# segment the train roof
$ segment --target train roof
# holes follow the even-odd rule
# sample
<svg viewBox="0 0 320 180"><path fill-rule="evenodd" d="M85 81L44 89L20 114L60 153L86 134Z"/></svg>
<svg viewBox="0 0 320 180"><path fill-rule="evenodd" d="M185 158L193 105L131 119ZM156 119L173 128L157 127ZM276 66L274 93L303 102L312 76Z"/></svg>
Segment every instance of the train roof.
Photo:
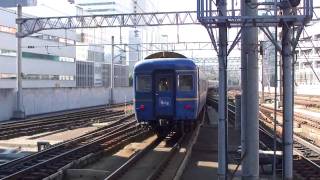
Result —
<svg viewBox="0 0 320 180"><path fill-rule="evenodd" d="M161 69L165 69L184 70L196 70L197 68L196 64L190 59L186 58L158 58L156 59L149 59L141 61L140 61L135 65L134 70L136 72L151 72L155 70Z"/></svg>

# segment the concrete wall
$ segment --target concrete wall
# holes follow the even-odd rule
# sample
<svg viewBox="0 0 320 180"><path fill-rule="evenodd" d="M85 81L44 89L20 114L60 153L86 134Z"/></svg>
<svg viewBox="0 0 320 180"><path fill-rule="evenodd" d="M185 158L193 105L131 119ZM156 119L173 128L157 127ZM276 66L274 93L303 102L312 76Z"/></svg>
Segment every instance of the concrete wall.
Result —
<svg viewBox="0 0 320 180"><path fill-rule="evenodd" d="M103 105L109 102L110 96L110 89L101 87L97 88L41 88L23 89L23 106L27 115L31 115L52 112L61 111L69 109L74 109L99 105ZM7 120L12 117L12 113L15 109L15 91L12 89L0 89L0 120ZM132 88L128 87L123 87L119 88L115 88L114 93L114 99L115 103L121 103L127 101L132 101L133 97L133 92Z"/></svg>
<svg viewBox="0 0 320 180"><path fill-rule="evenodd" d="M6 120L11 118L14 110L15 108L16 99L15 92L13 89L1 89L0 87L0 120Z"/></svg>

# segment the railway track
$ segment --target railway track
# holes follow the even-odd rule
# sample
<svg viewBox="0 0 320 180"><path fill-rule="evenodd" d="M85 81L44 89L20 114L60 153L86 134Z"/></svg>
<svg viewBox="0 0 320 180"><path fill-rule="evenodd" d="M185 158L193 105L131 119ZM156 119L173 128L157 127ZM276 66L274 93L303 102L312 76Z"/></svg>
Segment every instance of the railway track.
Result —
<svg viewBox="0 0 320 180"><path fill-rule="evenodd" d="M198 125L195 130L188 133L182 134L172 132L167 135L167 137L159 137L156 139L145 148L134 155L124 164L111 174L104 180L127 179L145 179L149 180L162 179L180 179L183 171L186 165L187 160L190 156L192 149L194 143L197 138L200 128L201 124ZM138 172L142 165L145 169L143 173ZM204 112L201 117L201 122L203 122L204 118ZM161 153L160 155L157 153Z"/></svg>
<svg viewBox="0 0 320 180"><path fill-rule="evenodd" d="M304 95L295 95L294 98L294 103L297 105L302 105L308 108L316 108L317 112L319 110L320 106L320 96ZM273 93L269 93L265 92L265 98L274 99L274 95ZM261 92L260 95L261 97Z"/></svg>
<svg viewBox="0 0 320 180"><path fill-rule="evenodd" d="M15 137L31 135L37 134L50 131L54 131L59 130L59 131L77 128L91 125L92 123L109 121L115 118L119 118L125 114L123 110L118 110L114 111L110 108L108 109L103 108L99 107L101 108L96 108L84 111L67 113L50 117L41 117L37 119L29 119L21 121L5 122L0 124L0 140L10 139ZM111 108L119 107L118 105Z"/></svg>
<svg viewBox="0 0 320 180"><path fill-rule="evenodd" d="M131 139L144 134L148 132L148 130L144 129L137 125L133 114L120 119L107 126L94 131L79 137L53 146L49 148L34 154L0 165L0 180L17 179L41 179L47 177L56 172L62 167L73 161L83 157L91 153L96 153L103 150L111 150L125 143L129 143L130 139Z"/></svg>
<svg viewBox="0 0 320 180"><path fill-rule="evenodd" d="M294 116L294 122L295 126L303 130L301 131L311 132L316 134L320 134L320 121L312 117L309 117L305 115L299 113L295 113ZM315 136L315 138L308 136L308 134L301 132L295 132L295 134L296 136L304 139L304 140L314 144L319 147L320 139L316 139L317 136ZM265 116L264 119L268 118L269 119L268 122L272 122L270 119L272 118L273 110L273 109L267 107L261 106L260 107L261 112L268 115L269 116ZM282 111L277 110L277 116L283 117L282 116ZM278 120L278 124L281 125L282 125L282 121L280 120ZM278 127L281 129L281 126Z"/></svg>
<svg viewBox="0 0 320 180"><path fill-rule="evenodd" d="M293 137L294 141L293 148L294 146L294 154L295 154L294 158L293 167L296 174L296 176L302 176L298 178L305 179L318 179L320 174L320 150L319 146L317 146L309 141L306 137L301 137L301 135L294 133ZM273 141L273 133L272 135L271 130L273 127L273 122L270 116L261 113L262 119L259 124L263 124L265 131L268 131L268 128L270 133L268 134L269 138L265 138L268 139L264 141L269 141L269 142ZM281 123L277 123L277 137L278 143L277 147L281 147L281 143L282 143L281 139L282 127ZM272 149L272 145L271 147L269 146L270 149ZM281 150L280 148L277 150Z"/></svg>
<svg viewBox="0 0 320 180"><path fill-rule="evenodd" d="M294 115L294 119L296 123L301 124L307 124L311 127L317 128L320 129L320 120L319 120L316 118L315 117L306 115L306 114L295 112ZM265 112L272 113L273 113L274 109L266 106L260 106L260 110ZM277 110L277 115L282 116L282 112L281 110Z"/></svg>
<svg viewBox="0 0 320 180"><path fill-rule="evenodd" d="M319 147L300 137L296 134L294 134L294 150L295 154L293 166L295 172L296 178L307 179L319 179L320 173L320 149ZM273 126L273 121L271 116L267 116L262 113L259 114L263 117L259 119L260 121L259 133L261 144L266 147L272 150L273 148L273 132L272 134ZM282 142L280 137L282 132L281 129L281 124L277 124L277 150L281 150L281 146ZM228 105L231 110L229 110L229 114L235 112L231 109L234 109L234 105ZM212 98L208 98L209 103L215 103L217 107L217 101L212 101ZM282 162L279 160L280 164Z"/></svg>

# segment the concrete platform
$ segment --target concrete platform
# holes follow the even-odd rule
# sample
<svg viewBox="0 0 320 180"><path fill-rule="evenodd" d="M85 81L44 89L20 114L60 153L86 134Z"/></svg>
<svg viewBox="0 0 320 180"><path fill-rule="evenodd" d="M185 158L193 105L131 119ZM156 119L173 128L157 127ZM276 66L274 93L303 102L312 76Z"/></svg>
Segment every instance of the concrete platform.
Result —
<svg viewBox="0 0 320 180"><path fill-rule="evenodd" d="M217 175L218 167L218 128L217 123L218 115L216 111L212 108L208 108L208 113L209 117L206 122L202 126L197 140L193 148L191 156L184 172L181 179L186 180L199 180L214 179L218 179L218 173ZM238 166L240 157L240 154L237 153L237 150L241 143L240 139L241 137L241 133L239 130L235 130L234 126L229 126L229 138L228 136L229 144L228 156L229 164L229 176L228 174L229 179L240 180L241 178L241 165ZM265 165L260 167L260 179L272 179L272 175L270 175L271 170L271 166ZM281 180L281 175L276 178Z"/></svg>
<svg viewBox="0 0 320 180"><path fill-rule="evenodd" d="M201 180L210 179L217 179L218 177L217 173L218 167L218 135L217 118L217 113L212 109L208 109L209 118L204 124L201 128L196 144L195 144L190 158L187 166L182 176L182 180L193 180L197 179ZM229 160L229 172L232 173L234 172L235 178L233 179L240 179L240 174L241 166L236 171L237 163L236 158L238 157L237 153L237 149L240 144L240 131L236 131L233 127L229 127L229 154L228 152Z"/></svg>

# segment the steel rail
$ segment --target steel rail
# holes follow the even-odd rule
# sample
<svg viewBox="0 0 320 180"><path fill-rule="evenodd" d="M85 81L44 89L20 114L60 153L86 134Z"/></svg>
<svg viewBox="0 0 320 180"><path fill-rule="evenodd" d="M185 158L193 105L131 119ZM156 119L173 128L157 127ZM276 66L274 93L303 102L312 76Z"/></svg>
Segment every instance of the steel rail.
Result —
<svg viewBox="0 0 320 180"><path fill-rule="evenodd" d="M165 167L176 153L177 153L180 148L181 143L185 140L186 136L186 134L183 134L179 139L174 145L171 149L169 153L160 163L151 173L146 179L149 180L155 180L163 170Z"/></svg>
<svg viewBox="0 0 320 180"><path fill-rule="evenodd" d="M320 120L317 119L307 115L300 113L296 113L298 112L294 113L294 120L302 124L306 124L306 123L311 126L313 127L320 128ZM273 113L273 109L265 106L260 106L260 108L262 111L266 111L270 113ZM282 111L277 110L277 115L282 115Z"/></svg>
<svg viewBox="0 0 320 180"><path fill-rule="evenodd" d="M40 175L44 177L51 174L55 171L60 167L68 163L73 160L77 159L86 155L92 152L95 152L102 147L101 144L106 141L118 140L114 143L123 141L129 135L133 135L137 130L136 121L131 121L124 123L122 122L126 120L133 119L131 115L130 118L123 119L116 122L108 128L103 128L102 130L87 134L87 135L77 138L75 140L66 142L62 144L44 151L35 154L28 157L22 158L13 162L5 164L6 168L0 167L0 172L4 177L1 179L14 179L19 178L25 175L29 175L36 174ZM44 168L45 169L49 169L48 172L40 170Z"/></svg>
<svg viewBox="0 0 320 180"><path fill-rule="evenodd" d="M93 123L97 121L97 118L101 119L100 122L103 122L112 117L124 115L124 112L120 111L116 112L98 113L89 116L83 115L85 116L80 116L67 118L63 118L55 120L49 119L39 122L28 123L24 125L1 127L0 134L0 139L9 139L21 136L32 135L36 134L55 130L68 129L73 129L81 127L88 126Z"/></svg>
<svg viewBox="0 0 320 180"><path fill-rule="evenodd" d="M126 105L132 105L132 101L125 103L114 104L109 106L104 105L102 106L98 106L83 108L78 109L68 110L57 112L41 115L34 115L33 117L29 117L25 119L19 120L13 120L1 121L0 123L0 127L3 125L16 124L39 120L51 118L60 118L66 116L75 115L81 113L92 112L104 110L110 110L114 108L120 107Z"/></svg>
<svg viewBox="0 0 320 180"><path fill-rule="evenodd" d="M0 124L0 139L8 139L16 137L23 135L32 135L37 133L41 133L54 130L58 130L62 128L67 129L79 127L87 126L92 123L97 122L104 122L112 117L121 116L125 114L123 110L112 111L111 109L99 108L100 109L95 109L87 111L74 112L60 115L51 117L41 118L37 119L37 120L8 122ZM120 106L115 106L112 108L119 107Z"/></svg>
<svg viewBox="0 0 320 180"><path fill-rule="evenodd" d="M124 126L127 127L126 129L122 127L120 128L122 129L117 129L105 135L104 135L85 145L80 146L58 155L51 158L47 160L42 161L27 168L19 171L4 178L2 179L14 179L19 178L25 175L29 175L38 169L43 169L41 168L50 169L55 164L60 162L64 160L67 158L77 159L83 157L91 152L94 152L98 150L98 145L104 141L115 139L115 138L120 141L124 138L118 138L120 137L124 137L133 130L137 130L135 126ZM67 160L69 161L64 163L65 164L69 164L67 163L73 160ZM43 175L45 176L45 177L51 174L51 173ZM64 165L59 165L57 166L61 167ZM55 168L56 171L59 168ZM77 156L74 158L72 157Z"/></svg>
<svg viewBox="0 0 320 180"><path fill-rule="evenodd" d="M123 123L134 117L133 113L132 115L127 116L116 121L106 126L90 132L78 137L52 146L47 149L44 150L31 155L20 158L0 165L0 172L5 169L8 169L14 166L19 164L33 159L36 158L41 155L44 155L53 151L57 151L62 148L65 147L71 146L75 144L78 144L82 142L92 138L96 136L98 136L118 127L119 126Z"/></svg>
<svg viewBox="0 0 320 180"><path fill-rule="evenodd" d="M123 174L138 161L141 159L149 152L161 143L161 142L164 138L159 137L156 139L145 148L134 155L124 164L111 174L107 177L106 176L105 180L114 180L120 178L122 174Z"/></svg>
<svg viewBox="0 0 320 180"><path fill-rule="evenodd" d="M182 144L185 144L186 148L185 154L178 166L173 177L175 179L179 178L182 174L192 150L193 145L194 145L199 133L200 127L204 120L206 111L204 110L199 118L201 118L199 123L194 131L193 130L191 135L190 133L184 134L174 134L170 133L166 135L166 138L162 137L159 137L156 139L145 148L134 155L115 171L105 178L105 180L111 180L120 179L126 173L130 171L130 168L134 167L134 165L144 157L152 150L156 148L164 139L168 140L173 140L177 137L179 138L171 148L169 152L166 155L147 177L146 179L150 180L155 179L163 172L168 164L173 158L176 154L178 150L182 147Z"/></svg>
<svg viewBox="0 0 320 180"><path fill-rule="evenodd" d="M298 161L295 161L294 165L294 170L297 172L306 173L302 176L310 178L319 177L320 167L320 160L319 147L315 146L307 141L301 138L300 138L295 134L294 133L294 138L295 142L294 151L300 158L302 158L304 165L300 166L299 167L295 166L296 163L302 163ZM261 133L265 135L267 135L260 138L266 141L270 141L270 143L266 142L262 142L270 145L267 146L271 149L272 149L273 145L273 139L272 134L266 129L272 129L272 127L267 126L270 125L272 121L268 119L268 122L263 119L259 119L260 122L259 133L261 137ZM216 102L212 97L208 97L208 103L211 104L217 103ZM310 152L308 154L312 153L314 157L309 157L304 153L302 152L306 151ZM298 169L301 168L304 167L305 169L309 169L309 171L302 171ZM281 145L281 139L277 137L277 142ZM277 124L279 132L282 127L280 127L280 124ZM269 135L269 140L267 140L267 139ZM297 147L297 143L298 145L300 147ZM281 147L282 146L277 146L277 147ZM266 125L265 127L262 125ZM233 113L232 110L231 113Z"/></svg>

